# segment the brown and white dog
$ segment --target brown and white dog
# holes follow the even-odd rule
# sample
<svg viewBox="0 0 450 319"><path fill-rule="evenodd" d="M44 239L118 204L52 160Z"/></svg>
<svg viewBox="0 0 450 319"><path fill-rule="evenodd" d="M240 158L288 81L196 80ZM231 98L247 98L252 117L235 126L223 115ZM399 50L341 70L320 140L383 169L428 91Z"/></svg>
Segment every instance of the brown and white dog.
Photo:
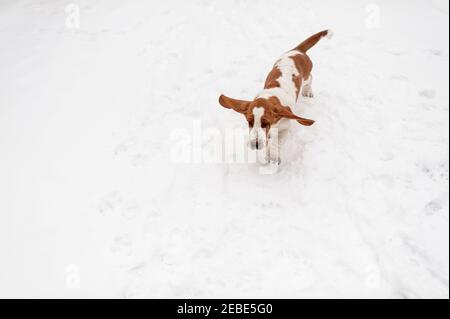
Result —
<svg viewBox="0 0 450 319"><path fill-rule="evenodd" d="M224 107L231 109L244 115L248 121L250 136L250 148L255 149L267 149L267 158L270 163L280 163L279 156L279 147L278 138L281 139L290 124L290 120L294 120L303 125L308 126L312 125L315 121L309 119L303 118L296 115L292 112L292 108L296 105L300 92L307 97L313 97L313 93L311 87L312 78L311 73L312 67L312 63L306 52L324 37L331 38L332 34L331 30L325 30L314 35L305 40L294 49L284 54L276 63L266 79L263 91L255 97L254 101L237 100L221 95L218 102ZM279 135L277 139L273 138L275 132Z"/></svg>

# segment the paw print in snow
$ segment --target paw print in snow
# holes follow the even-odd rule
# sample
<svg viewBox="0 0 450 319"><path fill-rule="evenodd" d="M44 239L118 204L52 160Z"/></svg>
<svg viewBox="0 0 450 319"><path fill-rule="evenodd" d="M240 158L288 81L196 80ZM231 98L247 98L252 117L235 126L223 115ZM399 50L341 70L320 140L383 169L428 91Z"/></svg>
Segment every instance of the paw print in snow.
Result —
<svg viewBox="0 0 450 319"><path fill-rule="evenodd" d="M140 212L139 204L135 201L130 200L125 202L121 205L121 214L124 218L129 219L131 219L137 216Z"/></svg>
<svg viewBox="0 0 450 319"><path fill-rule="evenodd" d="M122 205L123 199L120 193L116 192L111 192L104 196L100 202L98 207L100 214L105 215L109 215L115 211Z"/></svg>
<svg viewBox="0 0 450 319"><path fill-rule="evenodd" d="M114 192L109 193L103 197L99 204L98 209L101 215L106 216L111 215L115 213L120 213L120 215L126 219L131 219L137 216L140 212L140 208L138 202L133 200L125 200L122 195L118 192L114 191Z"/></svg>
<svg viewBox="0 0 450 319"><path fill-rule="evenodd" d="M149 160L148 156L145 154L138 154L134 156L132 160L132 165L135 167L142 167L146 166Z"/></svg>
<svg viewBox="0 0 450 319"><path fill-rule="evenodd" d="M425 215L431 216L432 215L433 215L439 211L443 208L440 202L436 200L432 200L434 201L431 201L425 206L424 211Z"/></svg>
<svg viewBox="0 0 450 319"><path fill-rule="evenodd" d="M431 89L424 89L418 92L421 97L428 99L433 99L436 95L436 94L435 90Z"/></svg>
<svg viewBox="0 0 450 319"><path fill-rule="evenodd" d="M122 254L128 256L132 254L132 242L131 237L127 234L122 234L124 235L119 235L115 237L111 246L111 251L118 254Z"/></svg>

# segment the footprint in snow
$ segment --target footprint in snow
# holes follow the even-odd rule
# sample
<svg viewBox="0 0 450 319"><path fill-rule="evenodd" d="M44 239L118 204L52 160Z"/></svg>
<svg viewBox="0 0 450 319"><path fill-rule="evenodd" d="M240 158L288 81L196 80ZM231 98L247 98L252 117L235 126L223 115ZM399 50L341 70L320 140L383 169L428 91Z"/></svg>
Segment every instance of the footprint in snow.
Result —
<svg viewBox="0 0 450 319"><path fill-rule="evenodd" d="M380 182L384 187L389 188L393 188L395 185L395 180L391 175L385 174L381 174L383 175L376 176L375 179L376 180Z"/></svg>
<svg viewBox="0 0 450 319"><path fill-rule="evenodd" d="M136 139L137 138L129 138L121 143L115 147L114 151L114 155L117 156L127 152L135 146L137 142Z"/></svg>
<svg viewBox="0 0 450 319"><path fill-rule="evenodd" d="M132 165L135 167L143 167L147 165L149 160L148 155L144 154L138 154L134 156L132 160Z"/></svg>
<svg viewBox="0 0 450 319"><path fill-rule="evenodd" d="M111 214L118 210L121 205L123 201L123 199L120 193L116 191L107 194L101 199L98 208L100 214L106 216Z"/></svg>
<svg viewBox="0 0 450 319"><path fill-rule="evenodd" d="M385 152L381 155L381 160L384 161L390 161L394 159L394 155L393 152L389 151Z"/></svg>
<svg viewBox="0 0 450 319"><path fill-rule="evenodd" d="M105 216L109 216L118 213L124 218L129 220L135 217L140 214L140 207L138 202L134 200L128 200L124 199L122 195L118 191L114 191L107 194L101 199L99 204L98 209L101 215Z"/></svg>
<svg viewBox="0 0 450 319"><path fill-rule="evenodd" d="M264 203L261 204L261 208L264 209L277 209L281 208L281 207L280 203L271 201L270 202Z"/></svg>
<svg viewBox="0 0 450 319"><path fill-rule="evenodd" d="M436 93L433 89L425 89L423 90L422 90L418 92L420 96L428 99L433 99L435 97Z"/></svg>
<svg viewBox="0 0 450 319"><path fill-rule="evenodd" d="M434 200L432 201L431 201L425 206L424 211L425 215L429 216L433 215L439 211L443 208L441 204L438 200Z"/></svg>
<svg viewBox="0 0 450 319"><path fill-rule="evenodd" d="M131 200L124 202L121 206L121 214L124 218L128 219L132 219L137 216L140 212L140 208L138 202L137 202L133 200Z"/></svg>
<svg viewBox="0 0 450 319"><path fill-rule="evenodd" d="M123 255L128 256L132 254L132 241L131 237L127 234L123 234L115 237L111 246L111 252Z"/></svg>
<svg viewBox="0 0 450 319"><path fill-rule="evenodd" d="M392 55L397 56L402 56L406 54L406 51L402 49L398 48L393 48L386 50L386 52Z"/></svg>
<svg viewBox="0 0 450 319"><path fill-rule="evenodd" d="M435 181L442 180L448 181L449 179L449 175L448 162L443 162L445 163L441 163L433 165L428 163L420 163L416 164L421 170L421 171L427 175L430 179Z"/></svg>
<svg viewBox="0 0 450 319"><path fill-rule="evenodd" d="M441 57L442 55L443 57L443 52L441 50L437 49L431 49L430 48L429 53L432 55Z"/></svg>

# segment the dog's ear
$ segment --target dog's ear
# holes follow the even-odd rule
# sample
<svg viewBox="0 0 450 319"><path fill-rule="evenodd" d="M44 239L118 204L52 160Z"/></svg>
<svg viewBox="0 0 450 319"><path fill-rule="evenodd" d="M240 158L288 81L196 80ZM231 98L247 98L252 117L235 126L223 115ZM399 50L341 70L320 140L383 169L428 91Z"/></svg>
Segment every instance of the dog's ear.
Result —
<svg viewBox="0 0 450 319"><path fill-rule="evenodd" d="M308 119L300 117L294 114L290 108L279 105L275 108L275 113L279 116L285 118L292 119L296 120L299 123L305 126L310 126L316 122L313 120Z"/></svg>
<svg viewBox="0 0 450 319"><path fill-rule="evenodd" d="M237 112L241 113L245 113L250 105L250 101L246 101L234 99L228 97L222 94L219 98L219 102L222 106L226 108L235 110Z"/></svg>

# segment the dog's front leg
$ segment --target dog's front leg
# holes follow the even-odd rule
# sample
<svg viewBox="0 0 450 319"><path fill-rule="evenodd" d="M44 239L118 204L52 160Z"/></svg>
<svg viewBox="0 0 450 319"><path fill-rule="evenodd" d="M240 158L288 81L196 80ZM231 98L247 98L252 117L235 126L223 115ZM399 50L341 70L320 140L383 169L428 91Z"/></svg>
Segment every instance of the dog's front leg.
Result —
<svg viewBox="0 0 450 319"><path fill-rule="evenodd" d="M273 131L271 131L268 138L268 148L267 153L268 163L271 164L275 164L279 165L281 163L280 154L280 138L277 130Z"/></svg>
<svg viewBox="0 0 450 319"><path fill-rule="evenodd" d="M312 75L309 76L309 77L304 83L302 87L302 94L303 96L313 98L314 96L314 94L312 88Z"/></svg>

